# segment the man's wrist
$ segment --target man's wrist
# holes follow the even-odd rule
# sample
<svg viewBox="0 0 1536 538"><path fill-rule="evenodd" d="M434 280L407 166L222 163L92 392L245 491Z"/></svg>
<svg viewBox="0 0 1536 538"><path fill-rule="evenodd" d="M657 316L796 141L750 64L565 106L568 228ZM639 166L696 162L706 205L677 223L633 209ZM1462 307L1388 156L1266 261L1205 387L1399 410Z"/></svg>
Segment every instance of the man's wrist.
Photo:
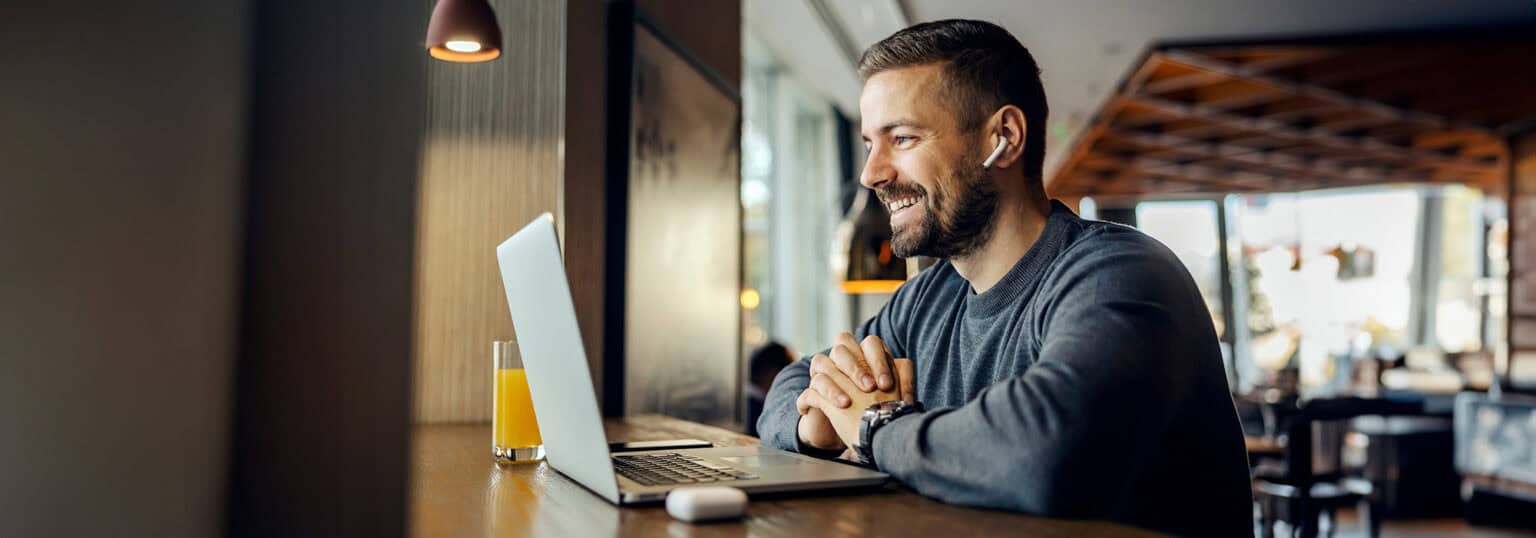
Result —
<svg viewBox="0 0 1536 538"><path fill-rule="evenodd" d="M820 448L810 443L800 435L799 421L804 421L803 415L796 423L795 432L795 436L796 452L818 458L823 459L835 459L845 452L846 446L839 446L832 448Z"/></svg>
<svg viewBox="0 0 1536 538"><path fill-rule="evenodd" d="M818 448L797 438L797 452L806 455L822 459L833 459L837 458L844 453L845 448L841 447L829 449Z"/></svg>
<svg viewBox="0 0 1536 538"><path fill-rule="evenodd" d="M866 410L860 421L860 440L852 447L862 463L873 466L878 465L874 456L874 443L875 435L888 424L906 416L922 413L925 409L920 402L914 402L910 403L898 400L875 403Z"/></svg>

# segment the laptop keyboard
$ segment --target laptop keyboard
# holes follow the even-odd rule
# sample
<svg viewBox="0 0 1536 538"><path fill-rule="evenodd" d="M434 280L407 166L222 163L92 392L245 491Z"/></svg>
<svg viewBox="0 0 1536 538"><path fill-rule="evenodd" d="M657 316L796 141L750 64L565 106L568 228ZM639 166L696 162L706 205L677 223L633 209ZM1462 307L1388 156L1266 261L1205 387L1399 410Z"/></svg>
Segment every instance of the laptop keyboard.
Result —
<svg viewBox="0 0 1536 538"><path fill-rule="evenodd" d="M704 483L738 480L748 480L760 478L756 475L729 467L708 463L700 458L674 453L663 454L621 455L612 457L618 474L645 486Z"/></svg>

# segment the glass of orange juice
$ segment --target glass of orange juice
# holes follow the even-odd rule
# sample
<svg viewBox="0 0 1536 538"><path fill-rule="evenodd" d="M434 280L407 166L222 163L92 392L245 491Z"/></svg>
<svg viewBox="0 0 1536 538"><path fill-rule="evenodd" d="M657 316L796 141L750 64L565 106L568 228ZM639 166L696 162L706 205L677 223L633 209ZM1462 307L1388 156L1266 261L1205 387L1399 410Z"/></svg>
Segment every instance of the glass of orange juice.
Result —
<svg viewBox="0 0 1536 538"><path fill-rule="evenodd" d="M541 461L544 457L544 451L518 346L515 341L494 341L493 346L494 376L493 442L493 453L498 463L520 463Z"/></svg>

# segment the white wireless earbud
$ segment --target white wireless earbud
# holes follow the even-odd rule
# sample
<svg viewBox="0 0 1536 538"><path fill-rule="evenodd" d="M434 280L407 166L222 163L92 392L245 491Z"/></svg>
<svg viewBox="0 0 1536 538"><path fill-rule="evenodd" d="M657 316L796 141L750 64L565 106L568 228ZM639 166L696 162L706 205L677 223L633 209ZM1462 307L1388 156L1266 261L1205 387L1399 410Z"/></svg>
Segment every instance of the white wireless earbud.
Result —
<svg viewBox="0 0 1536 538"><path fill-rule="evenodd" d="M1007 142L1006 138L1002 138L997 146L991 154L982 164L984 169L989 169L999 157L1000 157L1007 146Z"/></svg>

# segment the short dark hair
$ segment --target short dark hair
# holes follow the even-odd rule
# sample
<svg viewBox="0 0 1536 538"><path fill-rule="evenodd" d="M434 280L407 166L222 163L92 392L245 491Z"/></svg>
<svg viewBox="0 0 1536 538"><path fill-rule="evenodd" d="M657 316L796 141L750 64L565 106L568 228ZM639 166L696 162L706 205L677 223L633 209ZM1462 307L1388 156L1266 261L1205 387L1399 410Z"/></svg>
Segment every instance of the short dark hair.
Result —
<svg viewBox="0 0 1536 538"><path fill-rule="evenodd" d="M793 356L786 346L777 342L770 342L751 353L749 360L749 380L755 382L765 377L775 376L781 369L793 361Z"/></svg>
<svg viewBox="0 0 1536 538"><path fill-rule="evenodd" d="M859 74L865 80L882 71L941 62L944 66L943 90L948 95L945 101L954 103L962 128L968 130L978 129L991 114L1004 105L1011 104L1018 107L1026 118L1026 140L1023 154L1026 177L1039 180L1042 174L1048 109L1038 66L1029 51L1008 31L992 23L972 20L950 19L917 24L899 31L872 46L863 53L859 63Z"/></svg>

